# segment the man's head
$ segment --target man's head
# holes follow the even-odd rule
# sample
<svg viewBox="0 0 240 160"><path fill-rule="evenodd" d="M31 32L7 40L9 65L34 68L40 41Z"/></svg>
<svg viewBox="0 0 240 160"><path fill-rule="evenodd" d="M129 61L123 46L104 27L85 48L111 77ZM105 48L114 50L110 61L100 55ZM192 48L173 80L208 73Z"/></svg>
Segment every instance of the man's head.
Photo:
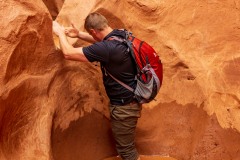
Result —
<svg viewBox="0 0 240 160"><path fill-rule="evenodd" d="M84 27L87 31L94 39L98 41L102 40L102 38L103 38L105 37L101 37L104 35L100 35L102 31L103 31L109 28L107 19L102 15L98 13L94 12L92 13L91 13L86 17Z"/></svg>

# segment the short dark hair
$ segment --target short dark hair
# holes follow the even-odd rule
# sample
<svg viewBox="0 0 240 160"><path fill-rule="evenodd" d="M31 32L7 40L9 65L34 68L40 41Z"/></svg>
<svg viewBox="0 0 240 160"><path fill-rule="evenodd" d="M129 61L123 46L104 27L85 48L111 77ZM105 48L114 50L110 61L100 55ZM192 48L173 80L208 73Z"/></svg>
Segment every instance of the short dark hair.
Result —
<svg viewBox="0 0 240 160"><path fill-rule="evenodd" d="M106 18L102 15L100 13L94 12L92 13L91 13L86 17L84 27L89 33L90 29L96 29L101 31L102 30L107 27L108 27L108 22Z"/></svg>

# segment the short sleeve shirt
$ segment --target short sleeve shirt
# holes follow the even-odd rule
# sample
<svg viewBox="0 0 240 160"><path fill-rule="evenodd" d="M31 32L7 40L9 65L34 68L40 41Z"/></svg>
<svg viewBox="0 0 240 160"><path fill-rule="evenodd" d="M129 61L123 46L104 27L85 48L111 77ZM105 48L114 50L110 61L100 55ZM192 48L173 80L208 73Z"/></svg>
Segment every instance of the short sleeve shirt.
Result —
<svg viewBox="0 0 240 160"><path fill-rule="evenodd" d="M115 29L105 37L103 41L94 44L87 47L83 47L83 52L87 59L91 62L97 61L101 63L101 67L103 75L103 80L106 92L110 100L111 104L116 105L124 105L130 103L133 99L134 94L130 91L117 82L110 76L106 73L108 72L116 78L134 89L136 86L135 76L136 74L136 70L133 59L132 59L127 46L121 42L114 40L107 40L112 36L117 36L121 38L125 38L125 32L122 30L117 30Z"/></svg>

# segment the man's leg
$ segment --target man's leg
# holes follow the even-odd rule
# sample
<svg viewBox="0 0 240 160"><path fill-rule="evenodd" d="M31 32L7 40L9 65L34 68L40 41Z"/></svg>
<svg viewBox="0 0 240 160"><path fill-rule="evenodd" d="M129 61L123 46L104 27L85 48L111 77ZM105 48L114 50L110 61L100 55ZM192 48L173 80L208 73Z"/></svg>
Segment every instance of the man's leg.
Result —
<svg viewBox="0 0 240 160"><path fill-rule="evenodd" d="M122 106L112 106L110 107L111 115L111 122L113 135L116 143L116 148L119 154L123 160L137 160L139 157L138 153L136 149L134 139L135 141L135 131L138 119L140 117L141 107L140 105L136 104L132 105Z"/></svg>

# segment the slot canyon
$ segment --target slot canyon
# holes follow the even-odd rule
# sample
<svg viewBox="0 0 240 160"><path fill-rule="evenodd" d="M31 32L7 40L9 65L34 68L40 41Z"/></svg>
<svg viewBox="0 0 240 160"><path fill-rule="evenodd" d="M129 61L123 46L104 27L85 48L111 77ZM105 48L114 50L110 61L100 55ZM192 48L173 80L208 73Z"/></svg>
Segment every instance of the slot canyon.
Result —
<svg viewBox="0 0 240 160"><path fill-rule="evenodd" d="M240 0L204 0L200 1L190 0L59 0L30 1L26 0L0 0L0 125L0 160L102 160L109 157L117 156L110 128L108 107L109 101L104 89L99 63L84 63L65 60L59 48L58 38L52 33L52 21L55 20L65 27L70 27L72 22L79 30L84 31L84 20L88 14L95 11L104 15L109 21L109 25L113 28L125 28L131 31L137 37L149 43L157 52L163 64L163 82L159 93L154 101L143 105L142 115L138 122L136 133L136 145L140 155L150 156L149 160L158 155L166 158L171 157L178 160L240 160ZM70 42L76 47L90 45L80 40L69 38Z"/></svg>

